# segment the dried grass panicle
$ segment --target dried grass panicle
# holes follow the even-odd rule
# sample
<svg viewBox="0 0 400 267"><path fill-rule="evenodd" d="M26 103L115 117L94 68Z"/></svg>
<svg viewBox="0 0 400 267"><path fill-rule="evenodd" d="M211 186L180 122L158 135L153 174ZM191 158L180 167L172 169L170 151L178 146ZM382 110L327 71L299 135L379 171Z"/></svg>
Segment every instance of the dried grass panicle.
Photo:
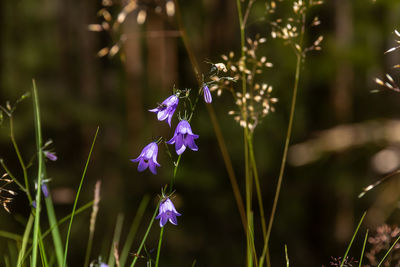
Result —
<svg viewBox="0 0 400 267"><path fill-rule="evenodd" d="M90 219L90 227L89 229L91 233L93 233L95 229L95 224L99 208L100 198L100 194L101 182L102 181L98 180L95 185L94 196L93 207Z"/></svg>
<svg viewBox="0 0 400 267"><path fill-rule="evenodd" d="M6 172L0 179L0 203L7 212L10 213L10 211L8 206L12 201L14 195L18 194L14 191L10 189L6 188L7 186L13 182L12 180L7 178L8 174Z"/></svg>
<svg viewBox="0 0 400 267"><path fill-rule="evenodd" d="M368 242L370 245L370 249L365 255L368 260L370 265L366 266L377 266L378 262L382 257L382 253L384 253L390 248L393 243L398 237L400 233L400 228L395 225L391 226L385 224L376 228L375 232L368 238ZM384 266L400 266L400 244L396 244L383 265Z"/></svg>
<svg viewBox="0 0 400 267"><path fill-rule="evenodd" d="M375 83L376 83L381 86L386 88L387 89L392 90L396 92L400 92L400 89L397 83L392 77L390 74L386 73L385 76L386 77L382 79L378 78L375 78ZM395 38L395 43L398 44L394 46L386 51L384 54L390 53L395 51L399 49L400 47L400 32L396 30L394 30ZM394 68L400 68L400 64L395 64L397 65L391 66Z"/></svg>
<svg viewBox="0 0 400 267"><path fill-rule="evenodd" d="M228 55L220 55L224 63L213 64L217 69L226 73L231 79L224 77L219 77L218 74L210 78L216 82L210 89L212 91L217 91L217 95L220 96L224 90L229 92L233 95L234 102L237 106L237 111L230 110L228 114L233 116L234 120L238 122L241 127L248 127L249 131L253 131L264 116L265 117L269 112L274 111L273 104L277 102L277 98L271 97L272 86L266 83L259 82L259 76L264 72L265 68L272 68L273 64L267 60L267 57L258 55L257 51L260 44L266 43L266 38L256 35L254 39L248 38L246 40L247 45L244 49L245 53L245 57L236 58L233 51L229 52ZM244 96L241 90L237 85L237 81L242 80L243 74L245 74L248 91ZM243 110L245 110L247 120L243 118Z"/></svg>
<svg viewBox="0 0 400 267"><path fill-rule="evenodd" d="M113 41L109 47L105 47L99 50L97 54L98 57L102 57L106 56L113 57L119 52L127 37L121 32L121 25L125 23L128 16L135 16L137 24L145 24L149 12L154 12L154 13L171 17L175 15L175 5L173 0L152 0L148 1L132 0L122 1L122 3L111 0L102 0L102 8L96 13L101 20L101 22L97 24L88 24L88 31L99 32L107 32ZM111 10L114 9L116 5L120 5L119 10L116 14L112 14Z"/></svg>

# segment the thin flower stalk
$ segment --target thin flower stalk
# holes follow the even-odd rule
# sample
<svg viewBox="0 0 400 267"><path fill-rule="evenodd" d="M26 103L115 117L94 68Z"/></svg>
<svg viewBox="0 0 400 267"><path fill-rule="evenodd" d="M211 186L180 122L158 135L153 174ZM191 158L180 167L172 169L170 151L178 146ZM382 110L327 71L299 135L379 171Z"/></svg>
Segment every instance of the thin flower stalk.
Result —
<svg viewBox="0 0 400 267"><path fill-rule="evenodd" d="M254 245L254 241L251 237L251 231L252 227L250 223L252 220L253 215L251 202L252 196L252 171L250 167L249 156L249 146L248 139L249 135L247 110L245 105L243 105L241 110L242 114L242 119L244 122L244 137L243 135L244 145L245 168L246 202L247 234L247 266L253 266L253 253L254 255L254 262L257 267L257 258L256 253L253 249ZM242 9L240 1L241 0L237 0L236 3L238 14L240 28L241 46L241 57L242 63L246 69L245 62L245 21L243 20ZM247 92L247 84L246 73L242 71L242 95L245 96ZM247 8L246 15L250 9L252 1L250 1Z"/></svg>
<svg viewBox="0 0 400 267"><path fill-rule="evenodd" d="M300 39L299 46L301 51L296 53L296 69L295 78L292 97L288 127L286 135L284 148L277 185L276 189L271 213L268 225L266 238L262 254L260 258L260 266L262 266L266 255L270 255L267 251L269 246L268 244L274 220L280 193L283 177L286 165L287 156L292 132L292 128L294 120L294 116L295 112L297 95L300 78L300 73L304 57L303 48L303 41L305 30L305 26L306 16L305 11L302 15L302 22L300 34ZM267 263L270 261L267 257Z"/></svg>
<svg viewBox="0 0 400 267"><path fill-rule="evenodd" d="M223 159L233 190L234 195L238 208L245 234L247 232L245 212L242 196L241 196L237 181L227 148L218 122L212 105L206 105L207 110L209 114L217 140ZM179 4L177 0L174 0L175 6L175 17L177 20L177 24L181 34L181 38L183 42L185 48L188 54L193 70L198 81L199 87L202 86L202 82L200 78L199 71L199 66L189 43L185 28L183 24Z"/></svg>

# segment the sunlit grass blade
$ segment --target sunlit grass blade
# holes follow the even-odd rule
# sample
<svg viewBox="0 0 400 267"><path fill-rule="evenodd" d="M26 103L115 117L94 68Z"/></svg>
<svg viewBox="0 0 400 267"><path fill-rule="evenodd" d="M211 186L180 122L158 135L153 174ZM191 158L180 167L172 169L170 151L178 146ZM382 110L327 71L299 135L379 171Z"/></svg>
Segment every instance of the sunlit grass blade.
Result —
<svg viewBox="0 0 400 267"><path fill-rule="evenodd" d="M36 204L34 226L33 239L32 262L31 266L36 267L37 261L38 240L39 236L40 226L41 201L41 183L43 176L43 169L42 171L43 163L42 140L41 129L40 112L40 108L35 79L32 81L33 85L32 89L33 93L33 101L35 124L35 131L37 154L38 163L37 180L37 184L38 184L35 198Z"/></svg>
<svg viewBox="0 0 400 267"><path fill-rule="evenodd" d="M30 215L30 216L26 225L22 241L22 246L18 256L17 267L18 267L22 266L25 256L26 249L30 233L31 232L34 219L33 215Z"/></svg>
<svg viewBox="0 0 400 267"><path fill-rule="evenodd" d="M116 243L118 245L120 238L121 235L124 218L124 216L123 214L119 214L117 218L114 232L113 241L112 241L109 255L108 262L108 266L110 267L114 267L115 262L114 251L114 247Z"/></svg>
<svg viewBox="0 0 400 267"><path fill-rule="evenodd" d="M343 257L341 262L340 267L342 267L346 260L346 258L351 247L355 238L355 236L356 236L361 225L367 212L364 212L362 218L361 218L355 231L349 244Z"/></svg>
<svg viewBox="0 0 400 267"><path fill-rule="evenodd" d="M400 239L400 235L394 242L384 256L377 266L378 267L380 267L385 261L387 257L393 249L396 244L397 244Z"/></svg>
<svg viewBox="0 0 400 267"><path fill-rule="evenodd" d="M362 250L359 262L359 267L363 266L362 265L362 261L363 259L366 246L366 244L368 236L369 231L367 228L366 234L365 236Z"/></svg>
<svg viewBox="0 0 400 267"><path fill-rule="evenodd" d="M74 218L76 208L80 193L89 163L92 153L97 136L99 130L98 126L91 146L87 160L84 169L81 179L80 183L74 203L73 209L72 211L66 239L63 264L62 266L65 267L66 265L66 261L68 250L69 239L73 220Z"/></svg>
<svg viewBox="0 0 400 267"><path fill-rule="evenodd" d="M285 252L286 266L289 267L289 260L287 248L287 246L285 243Z"/></svg>
<svg viewBox="0 0 400 267"><path fill-rule="evenodd" d="M148 195L145 195L141 201L139 205L139 207L136 214L131 226L128 234L123 248L120 257L120 265L124 267L129 253L130 247L131 249L136 234L146 208L149 202L150 198Z"/></svg>

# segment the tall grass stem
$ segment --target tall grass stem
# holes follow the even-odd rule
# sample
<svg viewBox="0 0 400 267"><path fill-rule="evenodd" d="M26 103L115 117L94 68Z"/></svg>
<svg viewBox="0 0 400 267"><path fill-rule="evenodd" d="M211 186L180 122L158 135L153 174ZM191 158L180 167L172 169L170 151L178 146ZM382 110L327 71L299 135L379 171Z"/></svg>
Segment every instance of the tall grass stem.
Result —
<svg viewBox="0 0 400 267"><path fill-rule="evenodd" d="M34 225L33 240L32 261L31 266L36 267L37 263L38 238L39 237L40 225L41 201L41 184L43 173L42 166L43 168L43 161L42 140L41 129L40 112L40 108L36 84L35 80L32 80L33 86L32 88L33 92L33 101L35 124L35 132L37 152L38 163L37 184L38 184L36 192L36 204Z"/></svg>
<svg viewBox="0 0 400 267"><path fill-rule="evenodd" d="M86 173L89 163L92 153L97 136L99 130L98 126L97 128L87 159L82 176L81 177L80 184L75 199L68 229L67 234L65 246L64 256L63 265L61 266L65 267L66 266L66 262L68 251L69 239L71 231L73 221L76 209L77 204L81 190Z"/></svg>

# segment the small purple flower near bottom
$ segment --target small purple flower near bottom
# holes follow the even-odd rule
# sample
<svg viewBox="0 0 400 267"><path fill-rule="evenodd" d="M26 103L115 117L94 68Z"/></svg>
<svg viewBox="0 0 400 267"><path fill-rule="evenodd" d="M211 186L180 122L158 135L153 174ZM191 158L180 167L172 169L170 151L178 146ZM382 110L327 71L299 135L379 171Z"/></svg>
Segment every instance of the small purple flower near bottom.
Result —
<svg viewBox="0 0 400 267"><path fill-rule="evenodd" d="M181 214L177 212L171 200L167 197L161 201L159 208L159 213L157 217L154 218L156 219L160 219L160 227L164 227L167 222L169 221L172 225L177 225L177 216L181 216Z"/></svg>
<svg viewBox="0 0 400 267"><path fill-rule="evenodd" d="M165 143L170 144L175 144L175 149L177 154L180 155L185 151L186 147L188 147L192 150L194 151L198 151L198 147L193 140L199 138L199 135L193 134L191 127L188 121L184 120L181 121L180 121L175 130L174 135L170 140Z"/></svg>
<svg viewBox="0 0 400 267"><path fill-rule="evenodd" d="M138 171L141 172L148 168L154 175L157 174L156 166L160 167L161 166L157 161L158 147L157 143L153 142L152 142L146 146L142 151L138 158L134 159L131 159L132 162L139 162L138 167Z"/></svg>
<svg viewBox="0 0 400 267"><path fill-rule="evenodd" d="M205 83L203 87L204 99L206 103L211 103L212 101L212 96L210 91L207 85Z"/></svg>

